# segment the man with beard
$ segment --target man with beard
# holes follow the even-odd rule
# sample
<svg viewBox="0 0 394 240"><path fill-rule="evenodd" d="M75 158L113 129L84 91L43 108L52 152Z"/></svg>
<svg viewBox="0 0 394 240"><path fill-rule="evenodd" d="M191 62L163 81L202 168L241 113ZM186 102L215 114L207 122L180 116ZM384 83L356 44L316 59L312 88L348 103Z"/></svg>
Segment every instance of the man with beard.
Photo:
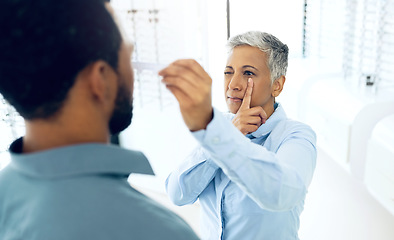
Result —
<svg viewBox="0 0 394 240"><path fill-rule="evenodd" d="M127 42L120 32L108 2L103 0L4 0L0 9L0 92L25 120L26 135L10 145L11 163L0 172L0 239L133 239L198 239L190 227L179 217L132 188L127 181L129 173L153 174L150 164L142 153L119 148L109 144L110 135L120 132L130 124L132 115L133 72L130 63L133 46Z"/></svg>

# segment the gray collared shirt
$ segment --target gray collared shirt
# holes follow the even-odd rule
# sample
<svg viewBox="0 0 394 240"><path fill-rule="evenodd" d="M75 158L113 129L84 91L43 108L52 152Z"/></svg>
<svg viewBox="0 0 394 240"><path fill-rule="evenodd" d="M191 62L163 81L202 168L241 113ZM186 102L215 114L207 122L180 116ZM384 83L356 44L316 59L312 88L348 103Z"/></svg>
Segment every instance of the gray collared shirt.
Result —
<svg viewBox="0 0 394 240"><path fill-rule="evenodd" d="M15 239L32 239L36 240L57 239L71 239L76 240L96 239L198 239L194 232L181 218L131 187L126 180L130 173L153 174L153 170L145 156L139 152L123 149L113 145L97 144L84 144L68 146L29 154L22 154L23 138L15 141L10 147L11 161L9 165L0 172L0 239L8 240Z"/></svg>

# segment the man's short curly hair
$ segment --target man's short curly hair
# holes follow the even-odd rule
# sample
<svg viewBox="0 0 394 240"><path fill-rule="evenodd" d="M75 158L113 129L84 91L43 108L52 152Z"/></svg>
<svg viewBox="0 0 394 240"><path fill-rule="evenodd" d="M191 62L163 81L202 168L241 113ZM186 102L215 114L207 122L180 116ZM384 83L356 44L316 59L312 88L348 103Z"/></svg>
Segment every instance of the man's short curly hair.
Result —
<svg viewBox="0 0 394 240"><path fill-rule="evenodd" d="M3 0L0 4L0 92L9 103L26 119L49 118L60 110L70 89L73 85L77 74L88 65L98 60L106 61L116 72L118 63L118 54L122 40L119 30L113 18L106 8L104 2L109 2L104 0Z"/></svg>

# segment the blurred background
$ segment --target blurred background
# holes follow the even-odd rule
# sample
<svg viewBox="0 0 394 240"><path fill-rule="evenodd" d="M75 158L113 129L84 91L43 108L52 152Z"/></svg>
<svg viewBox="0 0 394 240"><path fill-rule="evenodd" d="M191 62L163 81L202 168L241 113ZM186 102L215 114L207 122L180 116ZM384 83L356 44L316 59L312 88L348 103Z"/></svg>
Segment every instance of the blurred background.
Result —
<svg viewBox="0 0 394 240"><path fill-rule="evenodd" d="M134 101L134 115L132 125L118 136L120 145L127 148L143 151L150 161L157 176L130 175L129 180L130 184L178 213L198 232L199 228L199 202L192 206L176 207L169 202L165 194L164 182L169 173L185 158L197 144L183 123L176 101L160 82L157 71L178 58L193 58L202 64L213 80L213 103L216 108L226 112L223 88L223 73L227 56L225 45L228 37L251 30L257 30L271 33L289 46L290 51L288 73L284 90L277 101L281 102L289 117L310 124L318 136L318 157L316 171L306 199L305 209L301 216L300 238L306 240L351 240L390 240L394 239L394 0L222 0L218 1L198 0L114 0L110 1L127 35L135 44L132 62L135 72ZM9 162L8 147L11 142L25 133L23 120L0 95L0 170Z"/></svg>

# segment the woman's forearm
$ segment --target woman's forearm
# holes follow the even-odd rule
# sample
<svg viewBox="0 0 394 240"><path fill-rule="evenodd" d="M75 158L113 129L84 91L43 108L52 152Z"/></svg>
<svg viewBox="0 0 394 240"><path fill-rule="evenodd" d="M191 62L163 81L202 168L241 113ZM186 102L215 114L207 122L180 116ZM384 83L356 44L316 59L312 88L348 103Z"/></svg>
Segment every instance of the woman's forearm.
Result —
<svg viewBox="0 0 394 240"><path fill-rule="evenodd" d="M313 174L316 159L315 134L309 127L303 124L294 122L290 125L286 124L278 124L273 137L270 141L272 146L277 146L274 151L270 151L265 147L254 143L240 133L231 123L215 112L215 117L204 133L203 137L197 138L201 145L209 154L212 160L219 166L232 182L236 183L242 190L262 208L272 211L285 211L291 209L300 202L304 198Z"/></svg>
<svg viewBox="0 0 394 240"><path fill-rule="evenodd" d="M207 156L203 151L203 149L199 148L194 151L180 166L169 175L166 181L166 190L169 197L173 203L180 206L182 205L191 204L195 202L201 193L208 185L214 177L218 168L219 167L210 160L207 160Z"/></svg>

